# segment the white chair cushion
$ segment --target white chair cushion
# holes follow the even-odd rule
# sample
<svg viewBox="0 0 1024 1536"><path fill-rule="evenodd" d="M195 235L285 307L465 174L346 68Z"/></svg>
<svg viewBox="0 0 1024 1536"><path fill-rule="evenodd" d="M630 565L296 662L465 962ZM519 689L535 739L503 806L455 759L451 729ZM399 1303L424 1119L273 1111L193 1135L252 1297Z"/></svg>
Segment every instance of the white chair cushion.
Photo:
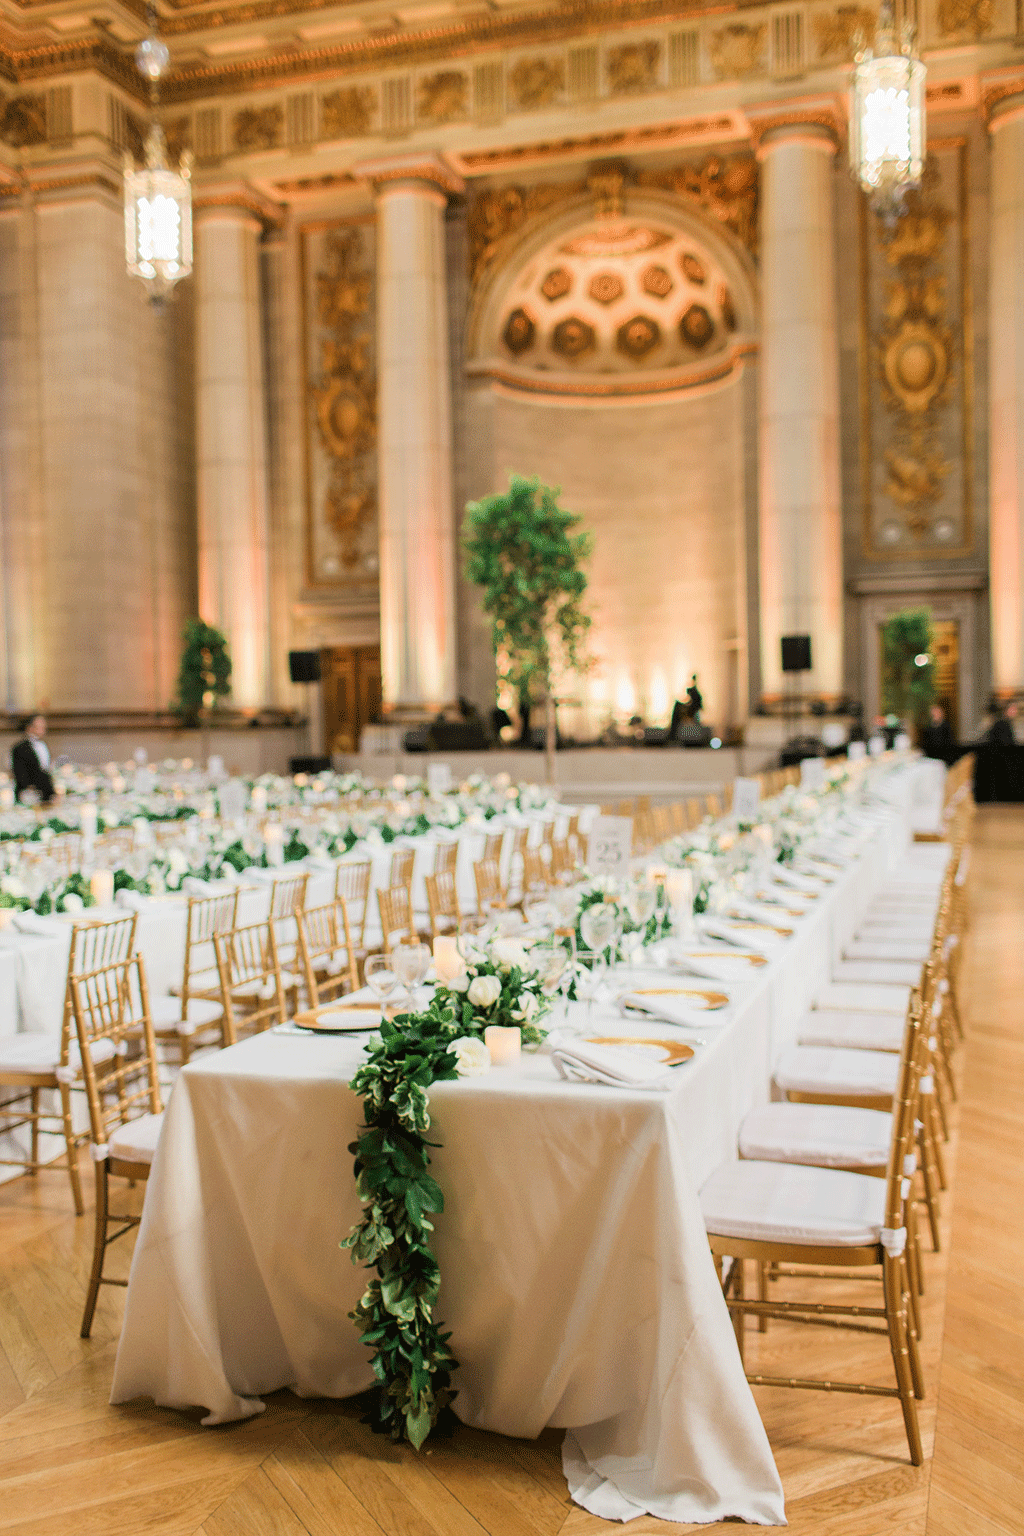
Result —
<svg viewBox="0 0 1024 1536"><path fill-rule="evenodd" d="M884 1168L887 1164L892 1131L892 1116L887 1112L858 1107L791 1103L772 1103L749 1113L740 1127L739 1148L742 1158L836 1167L862 1166Z"/></svg>
<svg viewBox="0 0 1024 1536"><path fill-rule="evenodd" d="M915 962L919 966L929 958L930 944L928 938L915 941L899 940L895 941L858 935L845 946L843 956L844 960L880 962Z"/></svg>
<svg viewBox="0 0 1024 1536"><path fill-rule="evenodd" d="M150 1000L151 1015L154 1028L158 1030L174 1030L180 1035L190 1035L219 1021L224 1016L221 1003L211 999L190 999L187 1018L182 1017L182 1005L180 997L163 996Z"/></svg>
<svg viewBox="0 0 1024 1536"><path fill-rule="evenodd" d="M784 1052L776 1067L773 1080L783 1092L892 1097L896 1092L900 1067L900 1055L875 1051L824 1047L796 1046Z"/></svg>
<svg viewBox="0 0 1024 1536"><path fill-rule="evenodd" d="M905 1016L911 990L909 986L840 982L832 982L821 988L814 1001L814 1007L842 1011L869 1012Z"/></svg>
<svg viewBox="0 0 1024 1536"><path fill-rule="evenodd" d="M110 1136L108 1142L109 1156L129 1162L152 1163L163 1121L163 1115L147 1114L117 1127Z"/></svg>
<svg viewBox="0 0 1024 1536"><path fill-rule="evenodd" d="M862 1050L897 1052L902 1048L904 1021L901 1016L815 1009L805 1015L798 1027L797 1040L799 1045L834 1047Z"/></svg>
<svg viewBox="0 0 1024 1536"><path fill-rule="evenodd" d="M16 1035L0 1042L0 1075L5 1071L20 1073L54 1073L60 1061L60 1037L37 1032Z"/></svg>
<svg viewBox="0 0 1024 1536"><path fill-rule="evenodd" d="M262 980L256 978L231 989L236 999L248 999L262 1001L268 1001L274 999L276 988L272 978ZM287 971L282 971L281 976L282 988L286 991L298 985L297 978Z"/></svg>
<svg viewBox="0 0 1024 1536"><path fill-rule="evenodd" d="M707 1232L718 1236L796 1244L858 1246L879 1242L885 1215L886 1182L871 1176L832 1169L764 1161L739 1161L718 1169L701 1190L701 1203Z"/></svg>
<svg viewBox="0 0 1024 1536"><path fill-rule="evenodd" d="M833 963L833 981L839 982L909 986L920 985L921 973L921 962L894 960L846 959Z"/></svg>

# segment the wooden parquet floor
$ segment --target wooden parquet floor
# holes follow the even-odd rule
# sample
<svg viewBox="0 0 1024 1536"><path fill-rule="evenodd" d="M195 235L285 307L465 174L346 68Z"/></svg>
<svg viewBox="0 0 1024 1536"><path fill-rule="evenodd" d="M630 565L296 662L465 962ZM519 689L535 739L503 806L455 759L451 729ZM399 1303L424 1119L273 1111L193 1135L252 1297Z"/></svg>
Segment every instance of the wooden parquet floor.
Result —
<svg viewBox="0 0 1024 1536"><path fill-rule="evenodd" d="M570 1503L562 1476L557 1431L528 1444L464 1429L419 1455L369 1434L353 1402L302 1402L286 1392L273 1395L263 1416L243 1424L204 1431L193 1416L140 1403L113 1409L106 1403L124 1292L104 1289L91 1342L78 1337L90 1239L90 1219L75 1220L62 1174L0 1186L0 1533L40 1536L444 1536L592 1536L615 1529ZM921 1421L929 1460L918 1470L909 1465L898 1405L886 1400L757 1388L757 1397L780 1468L793 1536L999 1536L1024 1532L1024 1307L1022 1303L1024 1106L1024 808L992 807L978 812L972 885L973 919L964 972L968 1041L962 1053L959 1126L949 1153L951 1188L945 1199L943 1253L927 1256L924 1356L928 1390ZM767 1335L750 1334L749 1365L771 1371L857 1373L887 1383L890 1367L882 1340L773 1322ZM631 1536L703 1530L644 1519L629 1525Z"/></svg>

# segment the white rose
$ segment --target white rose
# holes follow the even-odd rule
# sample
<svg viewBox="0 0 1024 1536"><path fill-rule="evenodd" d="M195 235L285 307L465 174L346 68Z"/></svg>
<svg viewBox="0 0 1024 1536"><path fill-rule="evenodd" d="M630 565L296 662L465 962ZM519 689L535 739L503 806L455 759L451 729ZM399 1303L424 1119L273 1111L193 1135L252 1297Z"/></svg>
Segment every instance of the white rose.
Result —
<svg viewBox="0 0 1024 1536"><path fill-rule="evenodd" d="M452 978L445 983L446 987L450 990L460 993L466 992L470 985L470 979L467 973L462 974Z"/></svg>
<svg viewBox="0 0 1024 1536"><path fill-rule="evenodd" d="M468 991L468 1000L476 1008L487 1010L498 1000L501 992L501 982L496 976L478 976L470 983Z"/></svg>
<svg viewBox="0 0 1024 1536"><path fill-rule="evenodd" d="M515 966L525 968L528 962L526 950L521 942L515 939L499 938L494 941L491 947L492 957L497 964L511 968Z"/></svg>
<svg viewBox="0 0 1024 1536"><path fill-rule="evenodd" d="M513 1017L519 1020L529 1021L535 1016L539 1007L538 999L533 993L525 992L520 995L518 1008L513 1011Z"/></svg>
<svg viewBox="0 0 1024 1536"><path fill-rule="evenodd" d="M168 864L170 872L174 874L184 874L189 868L189 861L179 848L175 847L170 849L168 856Z"/></svg>
<svg viewBox="0 0 1024 1536"><path fill-rule="evenodd" d="M0 890L15 898L24 898L27 894L27 890L21 879L14 875L7 875L0 882Z"/></svg>
<svg viewBox="0 0 1024 1536"><path fill-rule="evenodd" d="M460 1077L479 1076L490 1070L491 1062L488 1049L482 1040L474 1037L462 1037L451 1043L450 1050L455 1053L457 1064L457 1072Z"/></svg>
<svg viewBox="0 0 1024 1536"><path fill-rule="evenodd" d="M63 904L65 912L70 912L74 913L83 910L84 906L83 899L78 895L72 892L68 892L63 899Z"/></svg>

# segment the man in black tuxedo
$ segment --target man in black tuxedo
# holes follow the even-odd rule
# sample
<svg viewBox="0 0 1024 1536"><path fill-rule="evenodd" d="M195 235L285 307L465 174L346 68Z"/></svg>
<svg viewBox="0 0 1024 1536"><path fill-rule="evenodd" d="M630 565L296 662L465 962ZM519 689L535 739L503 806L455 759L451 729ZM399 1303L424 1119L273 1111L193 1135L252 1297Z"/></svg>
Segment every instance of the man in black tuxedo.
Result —
<svg viewBox="0 0 1024 1536"><path fill-rule="evenodd" d="M31 787L37 790L41 803L49 803L54 797L53 779L49 771L51 759L49 750L45 741L46 721L44 715L38 714L26 719L23 723L25 738L14 745L11 754L12 771L15 779L16 796L20 800L24 792Z"/></svg>

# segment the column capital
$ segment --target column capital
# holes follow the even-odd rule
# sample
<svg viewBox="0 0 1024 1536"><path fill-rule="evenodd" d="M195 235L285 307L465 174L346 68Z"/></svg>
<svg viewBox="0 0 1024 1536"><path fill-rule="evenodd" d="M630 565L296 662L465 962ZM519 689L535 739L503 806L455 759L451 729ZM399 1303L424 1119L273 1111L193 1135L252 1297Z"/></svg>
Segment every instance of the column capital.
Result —
<svg viewBox="0 0 1024 1536"><path fill-rule="evenodd" d="M834 95L822 95L749 106L744 111L757 154L760 159L774 144L801 139L833 153L844 145L847 127L847 115L842 98Z"/></svg>
<svg viewBox="0 0 1024 1536"><path fill-rule="evenodd" d="M408 154L380 157L360 162L352 167L352 174L356 177L370 182L377 195L393 184L419 185L423 189L447 196L464 191L465 185L463 179L441 155L428 153Z"/></svg>
<svg viewBox="0 0 1024 1536"><path fill-rule="evenodd" d="M193 211L197 218L213 213L232 213L240 217L246 215L258 221L264 228L271 229L279 228L284 222L285 211L284 206L273 201L246 182L239 180L216 183L206 183L193 187Z"/></svg>
<svg viewBox="0 0 1024 1536"><path fill-rule="evenodd" d="M990 132L995 131L1024 110L1024 69L1018 66L983 72L981 76L981 98L983 114Z"/></svg>

